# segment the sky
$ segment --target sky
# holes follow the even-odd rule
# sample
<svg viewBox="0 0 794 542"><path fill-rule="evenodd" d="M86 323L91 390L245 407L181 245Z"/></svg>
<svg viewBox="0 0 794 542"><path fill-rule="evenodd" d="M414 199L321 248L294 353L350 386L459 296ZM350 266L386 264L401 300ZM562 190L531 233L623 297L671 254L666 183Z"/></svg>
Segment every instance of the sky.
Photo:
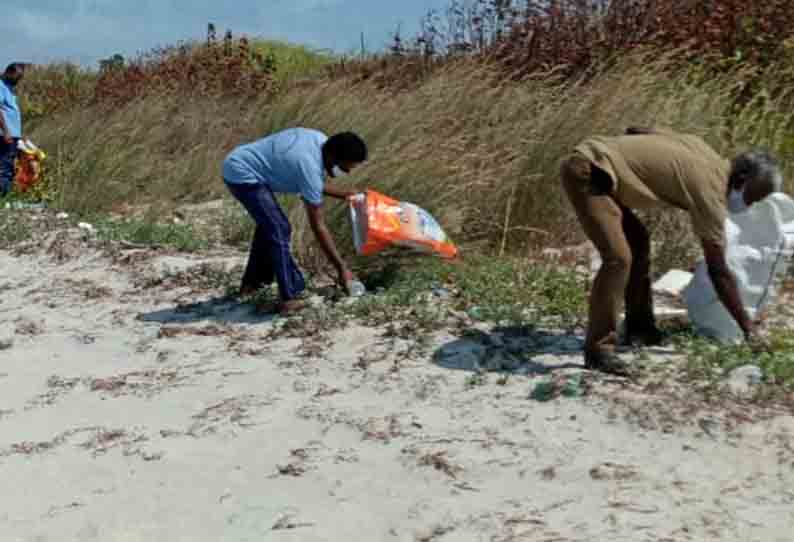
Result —
<svg viewBox="0 0 794 542"><path fill-rule="evenodd" d="M119 53L129 57L139 52L189 39L205 39L207 23L214 23L221 37L227 28L239 35L285 40L343 53L359 50L362 31L367 49L372 51L382 49L389 41L389 36L400 26L405 35L414 35L423 15L433 8L443 8L449 4L449 0L0 0L0 66L15 61L41 63L64 60L95 67L98 60Z"/></svg>

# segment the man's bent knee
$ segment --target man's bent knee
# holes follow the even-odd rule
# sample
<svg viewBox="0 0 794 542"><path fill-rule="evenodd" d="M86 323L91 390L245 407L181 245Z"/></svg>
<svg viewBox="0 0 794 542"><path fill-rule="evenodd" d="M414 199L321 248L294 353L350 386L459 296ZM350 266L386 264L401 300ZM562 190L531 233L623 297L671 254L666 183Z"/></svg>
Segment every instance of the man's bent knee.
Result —
<svg viewBox="0 0 794 542"><path fill-rule="evenodd" d="M617 253L608 255L601 254L602 262L602 270L607 270L611 273L617 274L624 273L629 273L631 269L633 259L631 254L624 254Z"/></svg>

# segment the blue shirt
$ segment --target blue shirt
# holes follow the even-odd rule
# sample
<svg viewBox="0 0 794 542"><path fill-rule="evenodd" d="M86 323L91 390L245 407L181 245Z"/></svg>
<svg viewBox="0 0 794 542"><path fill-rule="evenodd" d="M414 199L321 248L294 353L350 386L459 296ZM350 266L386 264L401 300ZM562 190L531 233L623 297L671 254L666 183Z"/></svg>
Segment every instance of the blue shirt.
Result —
<svg viewBox="0 0 794 542"><path fill-rule="evenodd" d="M22 118L15 90L8 86L5 81L0 79L0 112L3 116L11 137L18 138L22 138Z"/></svg>
<svg viewBox="0 0 794 542"><path fill-rule="evenodd" d="M223 177L226 182L232 184L265 184L275 193L300 194L305 201L314 205L321 205L325 178L325 170L323 162L322 147L328 138L323 132L302 128L294 128L278 132L257 141L237 147L228 155L223 164Z"/></svg>

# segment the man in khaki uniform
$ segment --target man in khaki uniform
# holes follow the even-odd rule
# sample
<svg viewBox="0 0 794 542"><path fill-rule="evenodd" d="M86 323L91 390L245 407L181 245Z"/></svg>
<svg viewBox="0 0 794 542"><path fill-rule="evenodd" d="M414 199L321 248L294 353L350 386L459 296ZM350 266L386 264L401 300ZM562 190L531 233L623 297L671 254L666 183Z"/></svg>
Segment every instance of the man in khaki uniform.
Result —
<svg viewBox="0 0 794 542"><path fill-rule="evenodd" d="M694 231L701 241L710 277L722 302L741 328L748 340L754 338L754 327L741 302L735 278L726 263L724 225L728 209L739 211L781 189L782 179L777 162L768 153L755 151L740 155L731 163L720 156L699 137L657 129L630 128L625 135L614 137L592 137L580 143L561 166L563 186L585 232L600 253L603 263L595 279L590 297L589 320L585 349L585 363L588 368L626 375L629 369L615 354L617 343L617 324L622 302L626 308L626 343L657 344L662 340L653 315L650 272L650 244L648 231L631 210L668 206L689 212Z"/></svg>

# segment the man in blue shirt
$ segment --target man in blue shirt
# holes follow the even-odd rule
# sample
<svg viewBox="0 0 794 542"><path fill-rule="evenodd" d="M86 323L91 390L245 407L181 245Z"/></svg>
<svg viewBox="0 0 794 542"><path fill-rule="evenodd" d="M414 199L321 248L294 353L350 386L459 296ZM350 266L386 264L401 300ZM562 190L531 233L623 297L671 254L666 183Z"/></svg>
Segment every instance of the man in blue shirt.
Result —
<svg viewBox="0 0 794 542"><path fill-rule="evenodd" d="M14 176L14 163L17 156L17 142L22 136L22 123L21 114L17 98L16 89L24 74L24 64L14 63L7 67L0 81L0 138L0 187L0 197L4 196L11 190Z"/></svg>
<svg viewBox="0 0 794 542"><path fill-rule="evenodd" d="M281 298L280 313L287 314L303 307L300 296L305 289L304 279L290 252L291 227L274 194L298 194L303 199L309 222L320 246L336 270L339 284L346 289L354 277L340 255L325 223L322 204L324 195L344 200L356 193L325 183L326 175L335 178L348 173L368 159L367 146L358 135L348 132L337 134L329 138L321 132L304 128L293 128L276 133L254 142L237 147L226 158L223 164L223 176L226 186L252 217L257 225L246 270L242 279L241 294L248 295L276 280Z"/></svg>

